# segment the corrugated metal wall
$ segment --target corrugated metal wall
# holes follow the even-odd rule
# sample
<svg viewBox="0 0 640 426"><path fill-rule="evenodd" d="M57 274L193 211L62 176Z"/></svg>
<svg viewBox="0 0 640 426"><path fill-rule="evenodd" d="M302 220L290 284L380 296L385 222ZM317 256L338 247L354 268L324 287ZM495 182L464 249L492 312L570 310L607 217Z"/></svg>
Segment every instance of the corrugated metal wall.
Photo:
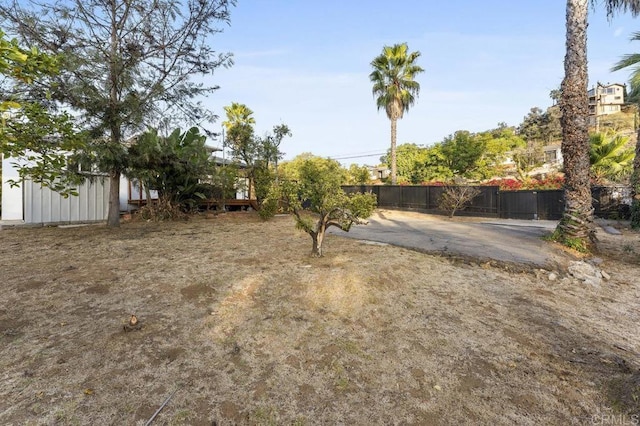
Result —
<svg viewBox="0 0 640 426"><path fill-rule="evenodd" d="M108 212L109 178L97 177L92 181L88 180L77 187L78 196L63 197L48 188L43 188L38 184L31 181L26 181L22 184L24 201L24 222L30 224L65 223L102 221L106 220Z"/></svg>

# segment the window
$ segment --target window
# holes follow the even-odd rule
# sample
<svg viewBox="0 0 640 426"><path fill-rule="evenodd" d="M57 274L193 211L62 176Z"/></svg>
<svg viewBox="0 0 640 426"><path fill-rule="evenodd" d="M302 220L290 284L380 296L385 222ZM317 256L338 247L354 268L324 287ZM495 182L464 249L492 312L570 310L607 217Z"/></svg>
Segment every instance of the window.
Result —
<svg viewBox="0 0 640 426"><path fill-rule="evenodd" d="M545 151L544 155L546 164L547 163L553 163L557 162L557 151L555 150L551 150L549 151Z"/></svg>

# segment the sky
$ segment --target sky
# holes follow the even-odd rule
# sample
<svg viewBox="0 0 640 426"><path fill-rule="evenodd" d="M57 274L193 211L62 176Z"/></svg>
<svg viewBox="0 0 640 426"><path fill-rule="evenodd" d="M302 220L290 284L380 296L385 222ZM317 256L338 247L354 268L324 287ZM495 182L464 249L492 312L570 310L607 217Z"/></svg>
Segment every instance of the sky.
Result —
<svg viewBox="0 0 640 426"><path fill-rule="evenodd" d="M337 159L344 164L377 164L390 145L390 123L384 110L377 110L370 80L371 61L382 52L383 46L406 42L410 50L422 52L418 62L426 71L416 77L421 87L416 103L398 123L397 144L409 143L430 146L458 130L477 132L491 129L504 122L511 126L519 125L532 107L548 108L552 103L548 93L560 86L564 72L566 2L561 0L516 1L512 0L451 0L444 2L432 0L359 1L351 0L239 0L232 10L230 24L210 41L216 51L234 53L234 66L217 70L204 81L221 87L203 102L221 118L210 129L218 132L225 117L223 107L234 102L243 103L253 110L258 136L271 131L274 125L288 124L293 136L284 140L280 148L286 160L306 152ZM609 20L602 5L590 10L588 37L589 87L599 82L627 83L629 71L609 72L610 68L625 54L640 51L640 42L629 42L630 34L640 30L640 19L619 13ZM221 146L221 141L209 141L212 146Z"/></svg>

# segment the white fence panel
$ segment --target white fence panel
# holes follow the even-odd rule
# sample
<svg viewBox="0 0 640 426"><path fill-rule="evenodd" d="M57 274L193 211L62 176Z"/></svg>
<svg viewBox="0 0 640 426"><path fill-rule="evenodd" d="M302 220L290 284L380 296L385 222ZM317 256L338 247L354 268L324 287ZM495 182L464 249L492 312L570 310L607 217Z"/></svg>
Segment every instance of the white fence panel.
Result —
<svg viewBox="0 0 640 426"><path fill-rule="evenodd" d="M66 198L48 188L43 188L38 184L31 181L26 181L22 183L24 202L24 222L32 224L89 222L106 220L108 212L109 178L95 177L93 181L87 180L77 187L78 196L70 196Z"/></svg>

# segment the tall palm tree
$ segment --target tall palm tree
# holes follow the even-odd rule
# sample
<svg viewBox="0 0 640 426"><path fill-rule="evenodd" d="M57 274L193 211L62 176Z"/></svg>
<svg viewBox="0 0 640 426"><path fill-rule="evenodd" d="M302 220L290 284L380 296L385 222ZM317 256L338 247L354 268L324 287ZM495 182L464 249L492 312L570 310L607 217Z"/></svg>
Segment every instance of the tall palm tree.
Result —
<svg viewBox="0 0 640 426"><path fill-rule="evenodd" d="M384 108L391 123L391 174L392 184L397 184L396 143L396 132L397 120L403 117L404 113L414 104L420 89L420 85L415 79L416 75L425 70L415 63L421 54L419 51L409 53L407 43L384 46L381 56L377 56L371 63L373 70L369 76L373 86L373 95L375 96L378 110Z"/></svg>
<svg viewBox="0 0 640 426"><path fill-rule="evenodd" d="M631 212L632 210L631 223L631 227L635 229L640 228L640 127L638 127L637 139L635 147L635 157L633 161L633 171L631 175L632 201ZM634 67L630 76L630 91L628 97L628 101L635 102L640 106L640 54L630 54L622 56L624 57L612 67L612 71L616 71L631 67ZM630 41L640 41L640 32L632 33Z"/></svg>
<svg viewBox="0 0 640 426"><path fill-rule="evenodd" d="M253 115L253 111L244 104L241 104L236 102L232 102L231 106L225 106L224 108L227 118L227 120L222 123L225 127L227 131L236 125L249 125L251 126L255 124L255 118L251 115Z"/></svg>
<svg viewBox="0 0 640 426"><path fill-rule="evenodd" d="M561 220L556 229L555 236L558 241L576 247L581 247L588 250L595 240L595 230L593 222L593 207L591 198L589 169L588 101L587 88L588 83L587 64L587 23L589 3L596 5L598 0L567 0L566 15L566 52L564 65L565 75L561 87L560 107L562 112L562 152L564 160L565 180L565 209ZM629 10L636 16L640 11L640 0L605 0L605 5L609 18L618 10L624 11Z"/></svg>
<svg viewBox="0 0 640 426"><path fill-rule="evenodd" d="M588 129L588 102L587 87L588 83L587 64L587 21L589 0L567 0L566 19L566 53L564 62L565 76L561 85L560 107L562 112L561 122L563 139L561 148L563 157L565 174L565 207L563 216L556 230L556 238L561 242L588 249L595 237L595 229L593 225L593 209L590 186L589 138Z"/></svg>

